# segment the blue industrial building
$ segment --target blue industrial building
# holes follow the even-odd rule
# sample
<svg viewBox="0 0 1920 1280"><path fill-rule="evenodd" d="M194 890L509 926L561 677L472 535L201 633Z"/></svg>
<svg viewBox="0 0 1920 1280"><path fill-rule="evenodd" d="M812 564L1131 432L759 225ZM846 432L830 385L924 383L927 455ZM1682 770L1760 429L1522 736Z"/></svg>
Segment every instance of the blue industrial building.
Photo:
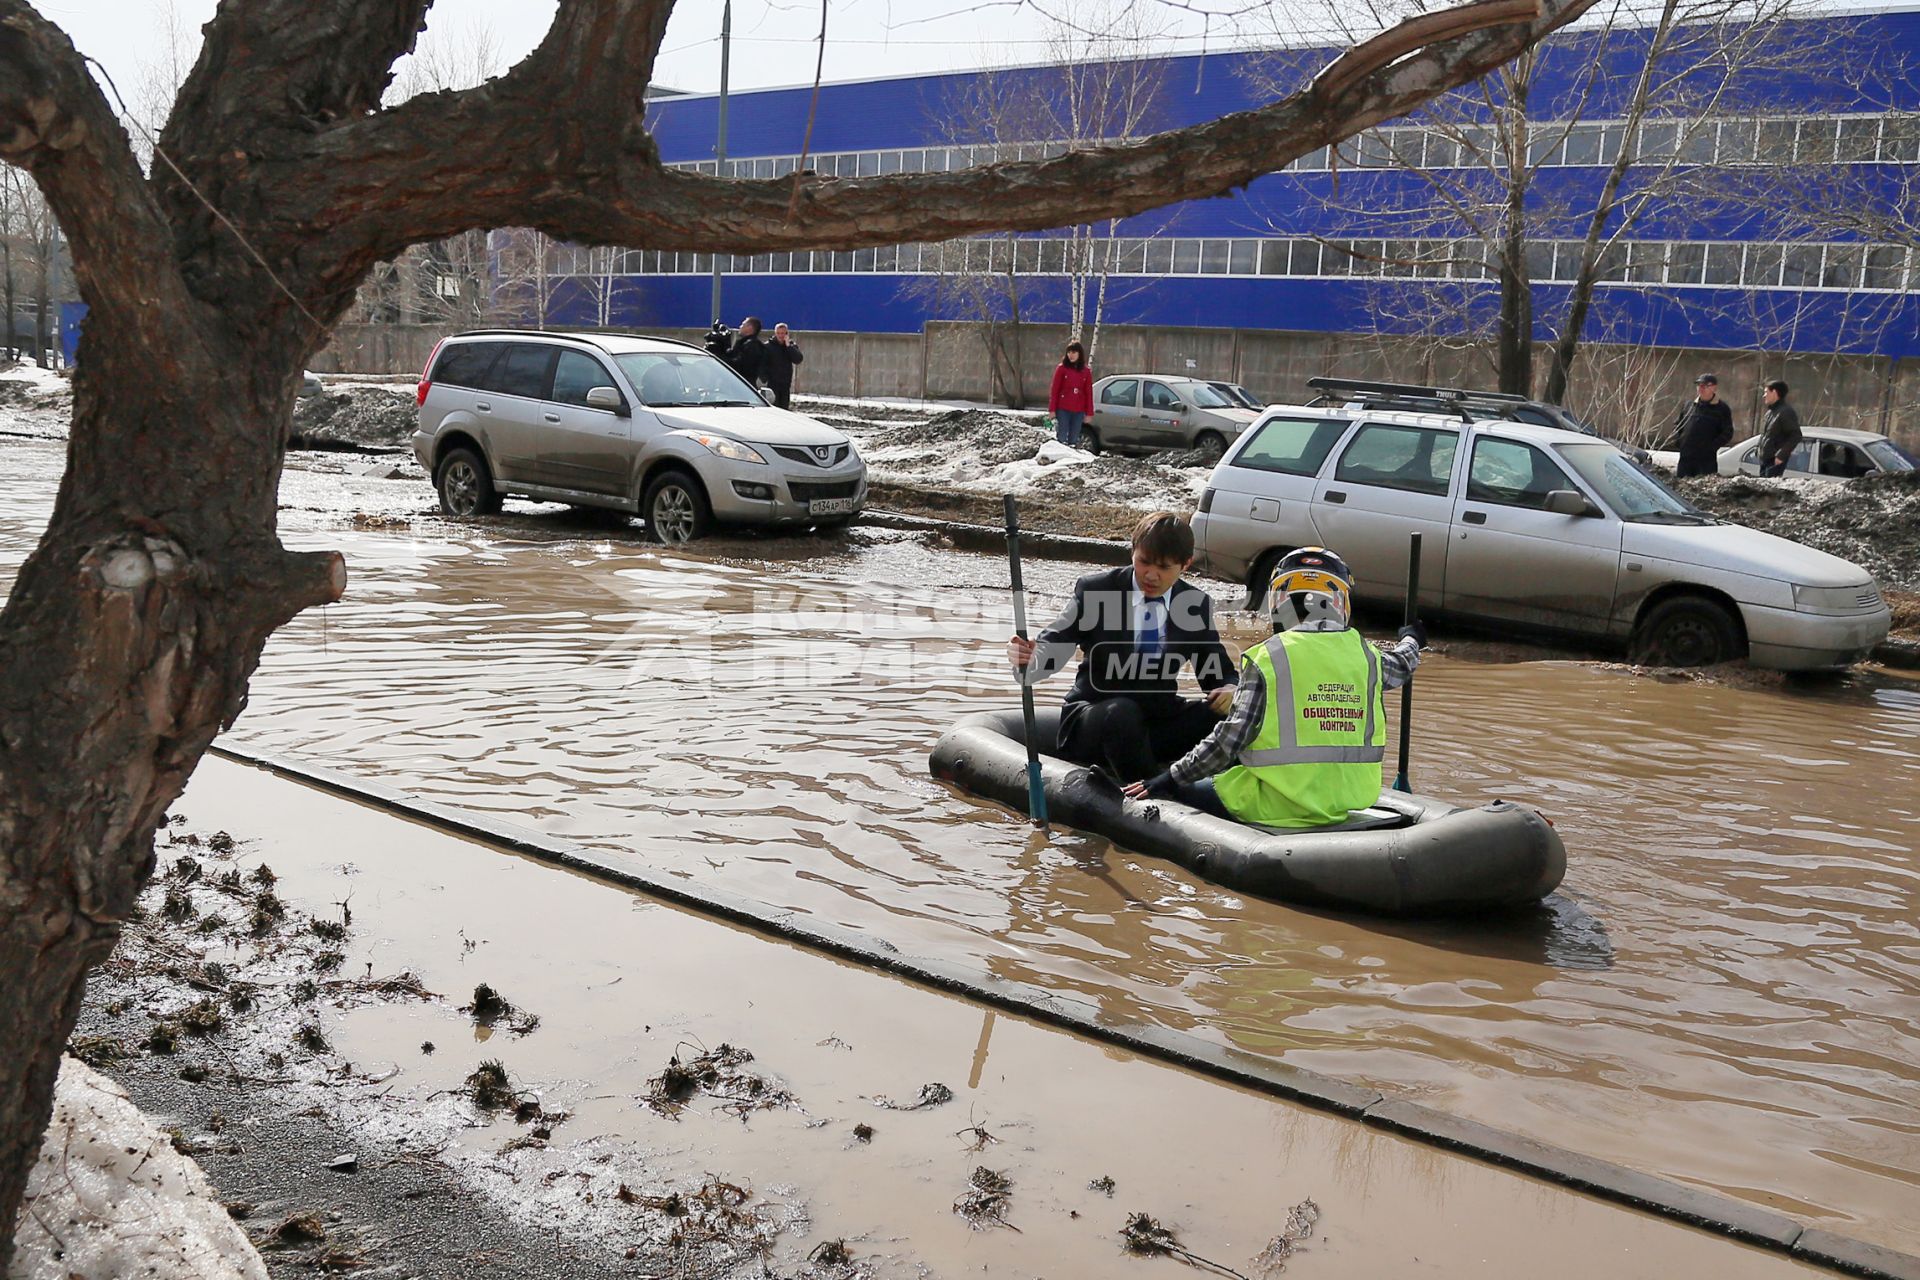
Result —
<svg viewBox="0 0 1920 1280"><path fill-rule="evenodd" d="M1667 86L1641 136L1637 157L1705 178L1698 190L1648 209L1609 263L1585 336L1672 346L1909 356L1920 352L1920 312L1910 291L1920 278L1920 247L1897 232L1821 215L1819 184L1844 182L1849 206L1898 208L1920 170L1920 11L1891 11L1788 24L1765 39L1819 47L1807 64L1834 74L1733 73L1723 84ZM1493 306L1495 290L1476 239L1433 215L1430 183L1408 167L1465 170L1461 118L1394 120L1220 198L1189 202L1093 231L1112 262L1108 323L1388 333L1451 305L1466 314ZM741 177L784 177L798 162L811 108L814 117L807 166L822 175L851 176L948 169L1057 152L1063 141L970 125L981 79L971 73L864 80L807 87L732 94L726 172ZM722 256L729 322L752 310L810 330L916 332L931 319L970 319L915 282L964 262L1010 264L1038 288L1030 320L1064 319L1063 262L1076 243L1067 232L838 252ZM1529 115L1550 154L1536 148L1529 275L1542 324L1559 309L1592 203L1622 145L1618 121L1644 53L1644 32L1565 32L1541 51ZM1336 50L1172 56L1154 64L1153 114L1137 132L1177 127L1261 104L1286 77L1305 78ZM707 324L712 259L705 254L627 251L612 262L613 322L647 328ZM684 94L654 101L650 124L665 161L715 173L717 98ZM995 73L995 93L1060 93L1063 69L1033 67ZM1748 194L1779 183L1777 204ZM1673 113L1712 97L1712 113Z"/></svg>

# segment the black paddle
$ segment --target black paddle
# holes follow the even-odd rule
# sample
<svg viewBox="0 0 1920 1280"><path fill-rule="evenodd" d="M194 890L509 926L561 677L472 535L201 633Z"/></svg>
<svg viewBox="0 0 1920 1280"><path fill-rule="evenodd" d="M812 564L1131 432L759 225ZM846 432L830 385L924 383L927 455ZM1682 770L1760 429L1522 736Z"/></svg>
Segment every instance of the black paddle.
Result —
<svg viewBox="0 0 1920 1280"><path fill-rule="evenodd" d="M1392 789L1409 794L1411 789L1408 777L1409 765L1413 700L1413 682L1410 674L1402 689L1398 767L1398 773ZM1418 620L1418 601L1422 535L1418 531L1410 534L1410 547L1404 620L1403 625L1413 625Z"/></svg>
<svg viewBox="0 0 1920 1280"><path fill-rule="evenodd" d="M1035 827L1046 827L1048 820L1038 749L1033 690L1023 668L1017 676L1021 687L1027 761L1030 820ZM1005 519L1013 598L1015 633L1022 640L1027 640L1027 632L1016 501L1012 494L1004 495Z"/></svg>

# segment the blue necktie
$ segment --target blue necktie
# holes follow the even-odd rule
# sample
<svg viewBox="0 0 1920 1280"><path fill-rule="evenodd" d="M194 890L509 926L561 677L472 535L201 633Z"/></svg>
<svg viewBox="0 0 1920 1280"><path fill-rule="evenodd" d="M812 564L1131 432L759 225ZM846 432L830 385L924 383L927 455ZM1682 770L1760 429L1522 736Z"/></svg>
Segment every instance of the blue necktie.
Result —
<svg viewBox="0 0 1920 1280"><path fill-rule="evenodd" d="M1155 600L1143 601L1143 612L1142 627L1139 639L1139 650L1146 654L1158 654L1164 649L1165 637L1161 617L1162 602Z"/></svg>

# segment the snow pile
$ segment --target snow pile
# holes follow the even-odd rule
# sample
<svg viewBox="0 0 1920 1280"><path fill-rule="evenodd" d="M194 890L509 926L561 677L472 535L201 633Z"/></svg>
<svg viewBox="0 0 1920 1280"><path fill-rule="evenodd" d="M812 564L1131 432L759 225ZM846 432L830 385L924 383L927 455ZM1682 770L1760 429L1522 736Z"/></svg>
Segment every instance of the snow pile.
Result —
<svg viewBox="0 0 1920 1280"><path fill-rule="evenodd" d="M57 1084L54 1110L39 1160L30 1175L25 1206L20 1216L10 1280L117 1280L137 1276L160 1280L267 1280L268 1272L254 1247L228 1214L196 1163L175 1151L169 1137L138 1111L117 1086L75 1059L66 1058Z"/></svg>
<svg viewBox="0 0 1920 1280"><path fill-rule="evenodd" d="M72 401L70 384L64 375L27 362L0 366L0 434L50 440L64 439L67 435Z"/></svg>
<svg viewBox="0 0 1920 1280"><path fill-rule="evenodd" d="M1744 477L1702 477L1674 482L1674 487L1696 505L1723 519L1772 533L1852 561L1873 574L1883 587L1920 592L1920 473L1902 473L1835 482Z"/></svg>
<svg viewBox="0 0 1920 1280"><path fill-rule="evenodd" d="M30 398L42 398L66 393L69 389L67 378L58 371L42 368L30 362L20 362L0 367L0 384L4 384L0 397L25 399Z"/></svg>
<svg viewBox="0 0 1920 1280"><path fill-rule="evenodd" d="M410 386L335 385L324 394L298 400L294 413L290 447L305 449L408 450L419 419L415 393Z"/></svg>
<svg viewBox="0 0 1920 1280"><path fill-rule="evenodd" d="M856 418L836 421L856 436L875 480L919 487L1040 496L1059 501L1135 507L1142 510L1192 508L1204 486L1206 471L1166 465L1157 457L1152 460L1093 454L1059 444L1032 416L978 408L944 411L920 423L860 423Z"/></svg>

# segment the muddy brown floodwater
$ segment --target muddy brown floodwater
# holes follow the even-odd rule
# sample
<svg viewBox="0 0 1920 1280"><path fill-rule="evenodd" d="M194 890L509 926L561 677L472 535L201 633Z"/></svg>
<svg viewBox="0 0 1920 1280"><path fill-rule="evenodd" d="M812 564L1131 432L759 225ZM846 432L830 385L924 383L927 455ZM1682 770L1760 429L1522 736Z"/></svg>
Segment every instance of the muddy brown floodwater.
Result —
<svg viewBox="0 0 1920 1280"><path fill-rule="evenodd" d="M929 779L924 760L937 734L962 713L1010 700L998 642L1008 627L1002 562L875 530L836 540L735 538L675 552L647 547L635 534L546 513L459 528L430 517L425 483L343 478L338 459L293 466L282 493L290 543L343 549L353 577L345 602L298 619L272 642L234 737L612 850L642 865L854 926L898 945L1094 998L1115 1018L1154 1021L1423 1100L1512 1130L1722 1191L1901 1249L1920 1248L1920 872L1920 684L1868 670L1836 685L1754 687L1651 679L1592 663L1478 665L1436 657L1420 674L1413 777L1421 790L1467 804L1502 796L1542 807L1570 849L1568 882L1539 912L1503 921L1418 925L1309 913L1226 892L1174 868L1068 832L1040 843L1014 818ZM49 513L60 451L9 445L0 495L0 585L6 584ZM1036 563L1027 572L1040 609L1063 599L1079 566Z"/></svg>

